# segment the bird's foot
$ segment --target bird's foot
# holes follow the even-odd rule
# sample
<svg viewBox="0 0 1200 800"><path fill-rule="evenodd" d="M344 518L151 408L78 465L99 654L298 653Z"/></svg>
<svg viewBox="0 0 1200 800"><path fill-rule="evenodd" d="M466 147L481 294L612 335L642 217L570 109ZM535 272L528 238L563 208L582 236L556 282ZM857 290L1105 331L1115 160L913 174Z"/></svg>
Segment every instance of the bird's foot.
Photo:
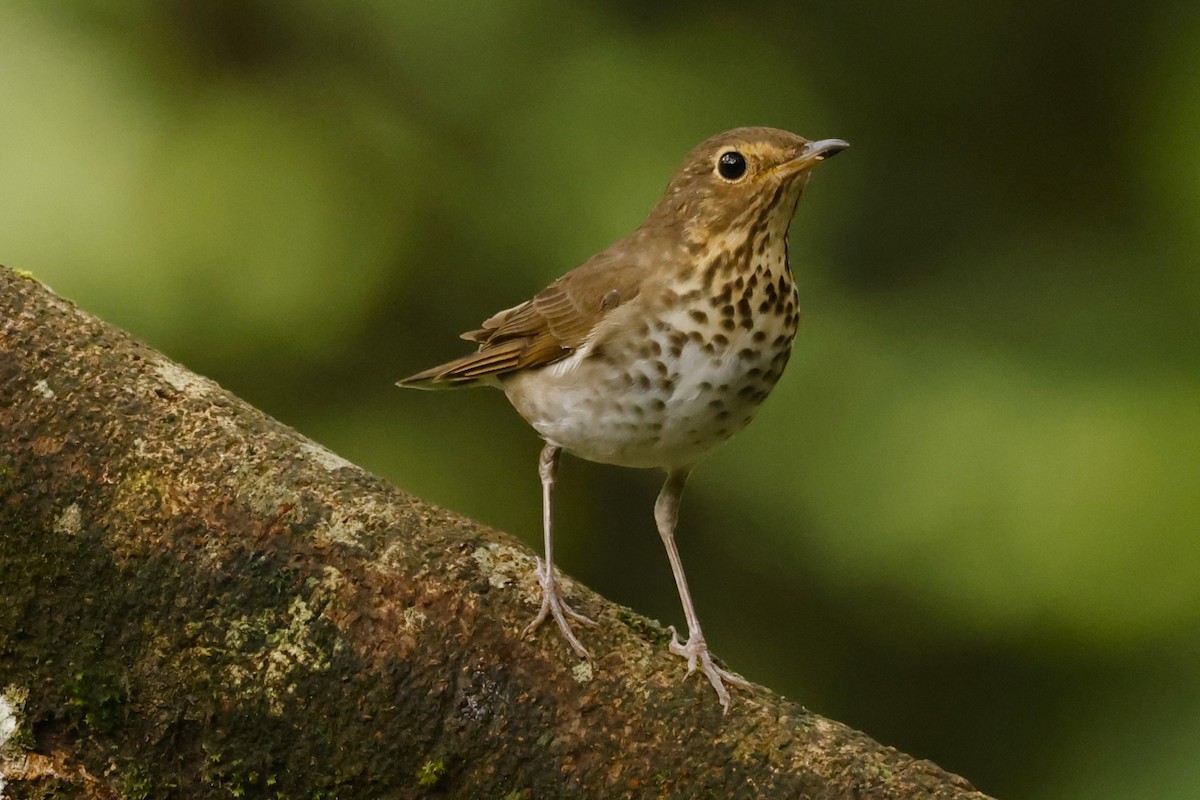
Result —
<svg viewBox="0 0 1200 800"><path fill-rule="evenodd" d="M699 669L705 675L716 692L724 713L728 712L730 696L724 684L726 680L733 685L749 689L751 684L743 678L716 665L709 651L703 635L695 633L690 634L686 643L681 642L674 626L669 626L672 638L669 648L671 653L687 658L689 676Z"/></svg>
<svg viewBox="0 0 1200 800"><path fill-rule="evenodd" d="M552 569L538 557L535 573L542 588L542 602L539 612L524 630L522 636L528 635L537 629L548 616L552 616L573 650L582 658L588 658L589 654L572 630L567 618L588 625L597 625L595 621L575 611L567 604L560 585L553 575Z"/></svg>

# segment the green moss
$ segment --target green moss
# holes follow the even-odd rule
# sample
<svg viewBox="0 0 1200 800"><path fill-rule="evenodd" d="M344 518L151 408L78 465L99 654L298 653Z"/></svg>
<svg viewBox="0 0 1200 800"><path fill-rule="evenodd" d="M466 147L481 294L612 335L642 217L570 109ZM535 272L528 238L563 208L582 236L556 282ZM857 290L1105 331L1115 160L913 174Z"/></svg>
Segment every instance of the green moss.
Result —
<svg viewBox="0 0 1200 800"><path fill-rule="evenodd" d="M145 767L138 765L132 765L121 770L116 782L116 788L121 800L150 800L161 796L157 789L153 776Z"/></svg>
<svg viewBox="0 0 1200 800"><path fill-rule="evenodd" d="M14 800L69 800L77 800L80 791L79 786L67 780L54 777L41 777L28 781L24 781L8 787Z"/></svg>
<svg viewBox="0 0 1200 800"><path fill-rule="evenodd" d="M417 780L419 785L426 788L433 788L439 783L445 774L446 768L445 762L439 759L435 761L428 761L417 771Z"/></svg>
<svg viewBox="0 0 1200 800"><path fill-rule="evenodd" d="M619 607L616 613L617 619L639 635L652 640L660 640L665 638L666 632L656 620L652 620L623 607Z"/></svg>
<svg viewBox="0 0 1200 800"><path fill-rule="evenodd" d="M275 774L265 773L241 758L226 759L221 751L211 750L206 746L206 762L202 770L204 783L221 787L233 797L264 796L282 799L291 796L277 790L278 779Z"/></svg>
<svg viewBox="0 0 1200 800"><path fill-rule="evenodd" d="M66 688L68 706L78 712L84 725L94 733L101 734L109 733L121 722L127 696L117 677L113 675L94 671L77 670L73 672Z"/></svg>

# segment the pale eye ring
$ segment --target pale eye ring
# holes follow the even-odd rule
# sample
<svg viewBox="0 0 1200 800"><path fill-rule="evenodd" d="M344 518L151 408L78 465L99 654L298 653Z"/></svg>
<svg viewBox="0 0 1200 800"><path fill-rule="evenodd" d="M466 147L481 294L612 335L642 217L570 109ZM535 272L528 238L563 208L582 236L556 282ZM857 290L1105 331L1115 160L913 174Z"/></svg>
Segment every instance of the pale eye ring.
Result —
<svg viewBox="0 0 1200 800"><path fill-rule="evenodd" d="M722 152L717 160L716 170L723 179L733 182L742 178L747 170L747 164L745 156L741 152L734 150Z"/></svg>

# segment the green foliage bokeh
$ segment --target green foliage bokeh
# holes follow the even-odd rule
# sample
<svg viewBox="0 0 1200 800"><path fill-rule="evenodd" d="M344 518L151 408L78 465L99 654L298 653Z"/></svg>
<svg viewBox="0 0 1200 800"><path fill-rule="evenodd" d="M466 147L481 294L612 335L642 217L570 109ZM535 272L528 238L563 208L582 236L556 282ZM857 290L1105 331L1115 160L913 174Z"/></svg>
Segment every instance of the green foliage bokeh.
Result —
<svg viewBox="0 0 1200 800"><path fill-rule="evenodd" d="M526 297L639 223L689 147L723 128L760 123L852 142L852 150L817 172L793 226L791 250L805 311L792 365L753 426L698 468L684 505L680 542L710 643L736 669L905 750L967 775L989 792L1010 797L1191 797L1200 791L1200 535L1200 14L1185 4L885 4L684 4L421 1L331 4L8 1L0 6L0 262L22 269L344 455L419 495L539 543L538 441L495 392L401 393L394 379L465 351L454 335ZM567 460L559 483L560 563L563 569L636 610L679 624L681 615L650 512L659 477Z"/></svg>

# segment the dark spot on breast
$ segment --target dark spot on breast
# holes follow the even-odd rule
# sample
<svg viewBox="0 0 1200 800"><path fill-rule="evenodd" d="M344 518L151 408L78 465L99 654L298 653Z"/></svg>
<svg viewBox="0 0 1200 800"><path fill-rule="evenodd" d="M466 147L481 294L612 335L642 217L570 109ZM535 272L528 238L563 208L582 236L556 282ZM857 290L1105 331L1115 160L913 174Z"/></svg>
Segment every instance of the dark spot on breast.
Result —
<svg viewBox="0 0 1200 800"><path fill-rule="evenodd" d="M721 312L722 316L729 317L734 316L735 311L735 307L731 304L722 307Z"/></svg>
<svg viewBox="0 0 1200 800"><path fill-rule="evenodd" d="M727 346L729 342L728 338L723 334L718 333L714 335L712 341L715 346L723 348Z"/></svg>
<svg viewBox="0 0 1200 800"><path fill-rule="evenodd" d="M732 331L736 328L736 324L733 319L729 318L724 318L721 322L721 326L724 330L728 331Z"/></svg>
<svg viewBox="0 0 1200 800"><path fill-rule="evenodd" d="M709 304L714 308L730 303L732 298L732 291L730 286L726 285L723 289L722 292L712 297Z"/></svg>
<svg viewBox="0 0 1200 800"><path fill-rule="evenodd" d="M780 202L784 195L787 184L781 183L776 189L771 198L763 213L764 219L768 217L770 213Z"/></svg>
<svg viewBox="0 0 1200 800"><path fill-rule="evenodd" d="M724 259L724 254L719 254L706 266L702 275L702 281L704 286L711 286L714 282L718 271L722 268Z"/></svg>
<svg viewBox="0 0 1200 800"><path fill-rule="evenodd" d="M699 324L706 324L708 321L708 315L702 310L694 309L689 311L689 315L693 321Z"/></svg>
<svg viewBox="0 0 1200 800"><path fill-rule="evenodd" d="M788 334L781 334L776 337L772 343L772 348L778 349L786 346L790 342L791 338Z"/></svg>
<svg viewBox="0 0 1200 800"><path fill-rule="evenodd" d="M636 384L640 390L649 390L651 386L651 381L649 377L642 373L638 373L636 380Z"/></svg>
<svg viewBox="0 0 1200 800"><path fill-rule="evenodd" d="M698 389L702 392L706 392L711 391L713 387L712 383L707 381L703 381L698 385Z"/></svg>
<svg viewBox="0 0 1200 800"><path fill-rule="evenodd" d="M758 350L751 348L743 348L737 353L740 359L748 361L756 360L760 357L760 353Z"/></svg>
<svg viewBox="0 0 1200 800"><path fill-rule="evenodd" d="M748 317L753 313L749 302L747 298L743 297L738 304L738 312L745 317Z"/></svg>
<svg viewBox="0 0 1200 800"><path fill-rule="evenodd" d="M766 332L762 330L756 330L753 335L752 338L755 343L760 343L766 340Z"/></svg>
<svg viewBox="0 0 1200 800"><path fill-rule="evenodd" d="M660 398L654 398L650 404L651 408L656 411L663 411L665 408L665 401Z"/></svg>

